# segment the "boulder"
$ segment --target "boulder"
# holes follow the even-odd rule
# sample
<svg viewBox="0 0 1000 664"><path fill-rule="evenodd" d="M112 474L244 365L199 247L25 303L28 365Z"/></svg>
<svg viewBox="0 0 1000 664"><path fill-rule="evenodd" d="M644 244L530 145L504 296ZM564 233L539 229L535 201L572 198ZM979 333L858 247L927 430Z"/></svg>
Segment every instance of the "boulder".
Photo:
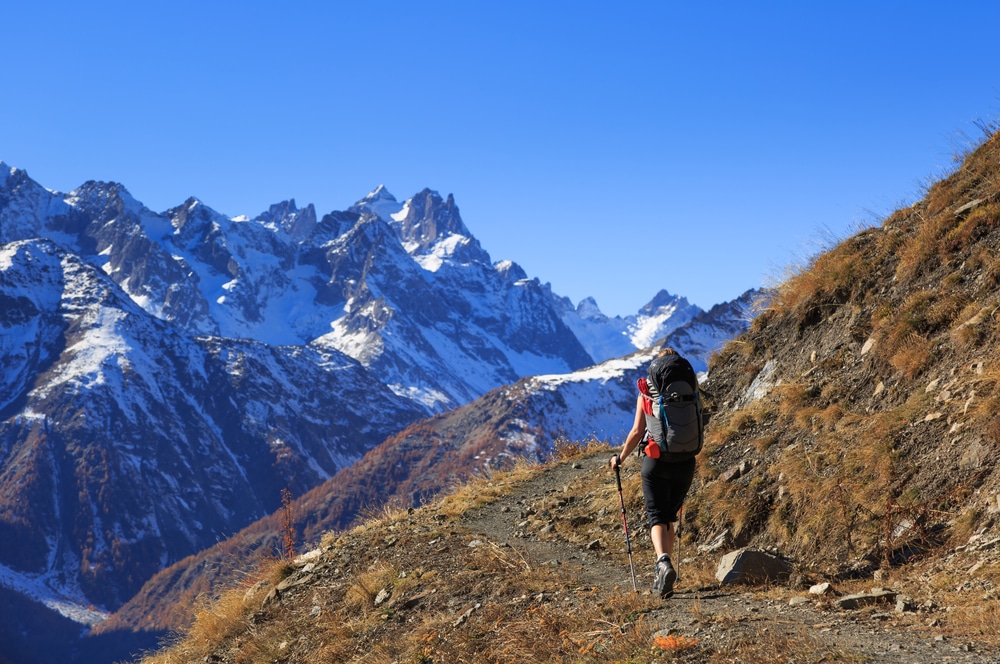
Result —
<svg viewBox="0 0 1000 664"><path fill-rule="evenodd" d="M716 574L716 578L720 585L726 585L740 583L754 584L783 579L788 577L791 572L791 566L784 560L774 555L762 551L751 549L741 549L725 555L720 561Z"/></svg>

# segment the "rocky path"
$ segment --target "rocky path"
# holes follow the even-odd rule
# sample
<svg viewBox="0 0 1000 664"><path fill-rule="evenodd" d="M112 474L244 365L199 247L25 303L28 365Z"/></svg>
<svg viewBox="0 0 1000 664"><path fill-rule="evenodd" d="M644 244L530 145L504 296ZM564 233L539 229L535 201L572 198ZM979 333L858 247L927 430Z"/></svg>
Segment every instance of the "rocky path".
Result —
<svg viewBox="0 0 1000 664"><path fill-rule="evenodd" d="M655 601L643 619L650 620L659 634L698 640L701 649L686 653L689 661L702 661L707 652L737 652L745 656L760 649L758 661L869 661L919 664L1000 662L1000 653L983 651L976 643L955 642L935 628L937 621L932 612L897 613L891 604L850 611L839 610L801 590L709 585L697 588L683 579L687 560L682 562L675 596L661 604ZM459 524L471 533L517 551L530 566L557 566L581 587L592 589L597 597L632 592L619 511L604 510L603 514L581 515L573 511L573 496L585 493L593 477L600 476L597 466L606 464L608 455L604 452L580 461L567 461L518 486L514 493L464 515ZM652 574L652 554L646 537L644 544L633 543L633 555L639 591L648 597ZM568 521L599 537L585 543L572 542L565 535ZM629 526L637 541L643 537L644 523L629 514ZM624 476L625 482L638 482L634 470ZM613 474L607 469L608 482L613 484Z"/></svg>

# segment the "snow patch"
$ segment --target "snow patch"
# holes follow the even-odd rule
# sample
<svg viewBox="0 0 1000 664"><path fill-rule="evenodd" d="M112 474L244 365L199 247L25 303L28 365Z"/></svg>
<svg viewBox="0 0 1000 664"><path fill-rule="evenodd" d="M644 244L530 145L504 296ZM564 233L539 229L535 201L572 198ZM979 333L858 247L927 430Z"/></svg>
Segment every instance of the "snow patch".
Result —
<svg viewBox="0 0 1000 664"><path fill-rule="evenodd" d="M80 624L91 627L107 619L110 614L91 605L80 591L66 588L57 588L54 574L37 575L18 572L0 563L0 585L19 593Z"/></svg>
<svg viewBox="0 0 1000 664"><path fill-rule="evenodd" d="M407 399L423 405L432 410L437 410L451 402L450 398L442 392L433 388L410 385L404 385L397 383L387 385L392 393L399 397Z"/></svg>

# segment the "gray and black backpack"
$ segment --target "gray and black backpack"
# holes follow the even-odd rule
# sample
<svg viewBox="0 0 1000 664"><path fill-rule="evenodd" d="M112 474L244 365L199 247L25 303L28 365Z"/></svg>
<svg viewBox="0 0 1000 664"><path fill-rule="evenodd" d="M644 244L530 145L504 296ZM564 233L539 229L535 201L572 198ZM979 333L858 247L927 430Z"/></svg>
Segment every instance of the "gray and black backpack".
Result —
<svg viewBox="0 0 1000 664"><path fill-rule="evenodd" d="M646 415L646 426L648 434L659 446L662 459L669 462L685 461L696 456L703 446L703 428L701 406L696 373L690 363L679 355L664 355L653 360L649 367L647 382L652 402L652 415Z"/></svg>

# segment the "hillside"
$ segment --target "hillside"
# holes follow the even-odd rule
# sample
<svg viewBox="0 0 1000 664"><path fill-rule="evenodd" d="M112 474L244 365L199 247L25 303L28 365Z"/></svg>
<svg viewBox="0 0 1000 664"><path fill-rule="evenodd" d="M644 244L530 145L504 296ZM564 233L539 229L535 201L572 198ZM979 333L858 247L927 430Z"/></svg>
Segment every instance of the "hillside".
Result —
<svg viewBox="0 0 1000 664"><path fill-rule="evenodd" d="M1000 306L1000 139L995 134L965 160L955 173L931 187L923 201L893 214L880 227L862 231L816 259L811 266L786 282L747 333L714 359L706 387L716 398L721 410L711 429L702 476L706 483L691 511L703 537L728 528L735 539L769 544L826 573L867 573L964 544L972 534L992 532L996 527L1000 481L997 460L1000 437L1000 358L997 315Z"/></svg>
<svg viewBox="0 0 1000 664"><path fill-rule="evenodd" d="M385 510L349 531L325 535L320 546L295 559L275 561L247 571L240 583L198 610L195 624L166 650L142 659L147 664L190 662L375 662L672 661L694 662L881 661L895 664L949 661L964 663L998 661L996 643L971 646L961 632L963 608L939 606L890 616L877 610L841 610L830 595L810 601L799 577L791 585L766 588L718 585L713 576L719 553L699 554L686 540L682 545L681 575L674 598L665 603L650 594L652 552L641 522L642 505L637 463L626 464L623 479L639 593L632 592L614 476L606 465L611 449L600 445L561 447L558 456L541 465L519 464L507 472L490 474L462 486L443 499L416 510ZM838 592L864 589L863 583L836 582Z"/></svg>
<svg viewBox="0 0 1000 664"><path fill-rule="evenodd" d="M703 640L692 661L778 661L793 648L808 660L855 661L878 654L882 662L997 661L1000 569L997 523L1000 506L1000 356L997 325L1000 303L1000 137L993 135L965 159L953 174L930 187L924 200L841 242L781 285L748 331L712 359L705 389L715 410L686 514L684 548L707 553L684 561L693 577L704 581L685 611L694 618L672 643L673 654L696 638ZM649 661L664 654L652 637L663 609L627 601L598 581L612 572L594 565L541 563L585 557L538 558L522 543L542 509L552 521L535 526L583 551L618 524L592 521L615 510L613 499L595 468L591 476L536 485L537 494L520 494L517 521L506 537L461 529L482 505L507 490L504 479L493 479L411 514L396 511L343 535L327 535L310 571L293 571L278 602L260 600L279 579L226 596L213 610L231 623L202 612L189 637L155 662L174 662L194 654L212 661L319 661L323 658L430 661L547 659L564 661L614 659ZM707 575L723 552L747 544L779 553L796 569L788 588L757 588L752 595L718 597ZM791 618L777 607L824 579L841 593L881 585L912 599L895 612L876 608L844 618L829 598L812 598L802 606L825 614ZM580 499L582 513L571 515L536 502L548 495L561 510ZM637 488L632 484L630 522L640 524ZM485 441L466 438L469 453L489 454ZM439 570L426 550L454 553ZM752 652L726 651L724 645L764 644ZM759 620L739 619L741 600Z"/></svg>

